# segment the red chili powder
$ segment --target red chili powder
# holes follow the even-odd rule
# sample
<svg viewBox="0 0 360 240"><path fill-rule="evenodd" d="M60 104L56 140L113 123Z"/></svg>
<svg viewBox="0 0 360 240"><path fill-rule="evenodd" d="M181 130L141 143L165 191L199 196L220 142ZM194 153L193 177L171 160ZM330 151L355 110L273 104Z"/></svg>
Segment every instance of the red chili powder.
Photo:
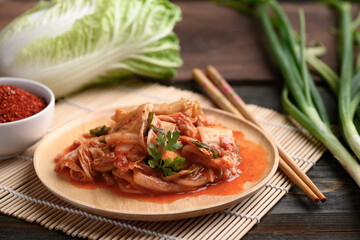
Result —
<svg viewBox="0 0 360 240"><path fill-rule="evenodd" d="M26 91L10 85L0 85L0 123L10 122L26 118L31 116L39 112L44 109L47 105L44 99L38 97Z"/></svg>

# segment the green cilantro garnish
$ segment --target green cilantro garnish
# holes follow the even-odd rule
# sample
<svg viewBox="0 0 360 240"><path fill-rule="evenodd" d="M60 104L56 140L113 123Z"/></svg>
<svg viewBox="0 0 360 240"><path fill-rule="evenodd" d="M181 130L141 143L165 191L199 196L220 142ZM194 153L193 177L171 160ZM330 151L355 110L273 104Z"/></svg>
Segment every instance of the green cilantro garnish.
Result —
<svg viewBox="0 0 360 240"><path fill-rule="evenodd" d="M200 148L203 148L211 151L213 155L214 158L218 158L219 156L219 155L218 151L214 148L201 142L194 140L190 140L193 144Z"/></svg>
<svg viewBox="0 0 360 240"><path fill-rule="evenodd" d="M163 160L163 156L166 151L174 152L182 147L182 143L177 143L177 141L180 136L179 132L177 131L174 132L168 131L166 135L162 132L166 130L162 129L163 131L159 131L156 140L156 144L150 143L149 142L147 150L152 158L148 162L149 166L153 168L157 167L162 170L165 176L170 176L174 174L173 171L178 171L181 167L178 165L185 163L185 158L178 156L173 159L169 158ZM165 147L166 140L167 143Z"/></svg>

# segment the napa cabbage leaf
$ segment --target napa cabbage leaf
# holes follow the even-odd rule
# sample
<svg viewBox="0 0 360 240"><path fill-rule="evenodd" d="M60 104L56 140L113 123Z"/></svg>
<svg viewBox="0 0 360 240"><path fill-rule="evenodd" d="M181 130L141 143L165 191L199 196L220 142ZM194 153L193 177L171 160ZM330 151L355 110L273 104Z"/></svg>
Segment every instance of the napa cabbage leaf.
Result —
<svg viewBox="0 0 360 240"><path fill-rule="evenodd" d="M102 82L111 79L120 79L125 76L136 74L158 79L165 79L170 78L176 74L177 69L182 63L179 53L180 48L177 36L172 32L176 23L181 20L181 9L167 0L52 0L50 1L41 1L33 8L14 20L0 32L0 74L4 76L22 77L35 80L44 84L51 88L57 97L66 95L94 82Z"/></svg>

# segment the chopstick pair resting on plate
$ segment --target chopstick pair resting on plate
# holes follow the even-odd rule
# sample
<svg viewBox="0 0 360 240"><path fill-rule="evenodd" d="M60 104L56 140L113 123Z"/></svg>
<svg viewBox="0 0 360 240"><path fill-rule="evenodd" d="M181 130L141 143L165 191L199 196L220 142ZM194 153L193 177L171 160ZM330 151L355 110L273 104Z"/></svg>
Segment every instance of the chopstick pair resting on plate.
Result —
<svg viewBox="0 0 360 240"><path fill-rule="evenodd" d="M192 73L195 80L201 87L218 106L223 109L249 121L255 124L264 130L259 122L253 114L248 111L245 103L236 93L232 88L216 69L212 66L208 66L206 69L206 75L198 68L193 69ZM325 202L326 198L322 193L307 176L296 164L286 152L277 144L278 151L280 156L279 167L295 184L303 190L312 201L316 203L320 201Z"/></svg>

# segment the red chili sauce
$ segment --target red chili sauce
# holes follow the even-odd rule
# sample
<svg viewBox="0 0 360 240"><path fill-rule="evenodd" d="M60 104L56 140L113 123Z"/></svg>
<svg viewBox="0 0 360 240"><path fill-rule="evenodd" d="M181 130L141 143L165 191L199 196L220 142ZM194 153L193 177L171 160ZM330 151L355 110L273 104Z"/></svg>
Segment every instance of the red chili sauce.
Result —
<svg viewBox="0 0 360 240"><path fill-rule="evenodd" d="M70 178L69 174L64 174L73 185L80 188L88 189L105 188L110 190L121 197L125 197L143 201L162 203L170 203L183 198L200 196L201 195L234 195L240 193L244 190L244 184L248 182L254 182L260 180L264 174L269 164L268 158L268 154L264 148L264 147L251 141L244 139L244 134L239 131L232 131L236 140L240 150L239 154L242 160L238 167L242 171L239 177L209 185L192 192L180 193L167 193L154 196L143 194L138 194L124 193L116 186L110 186L102 179L96 180L96 183L81 183Z"/></svg>

